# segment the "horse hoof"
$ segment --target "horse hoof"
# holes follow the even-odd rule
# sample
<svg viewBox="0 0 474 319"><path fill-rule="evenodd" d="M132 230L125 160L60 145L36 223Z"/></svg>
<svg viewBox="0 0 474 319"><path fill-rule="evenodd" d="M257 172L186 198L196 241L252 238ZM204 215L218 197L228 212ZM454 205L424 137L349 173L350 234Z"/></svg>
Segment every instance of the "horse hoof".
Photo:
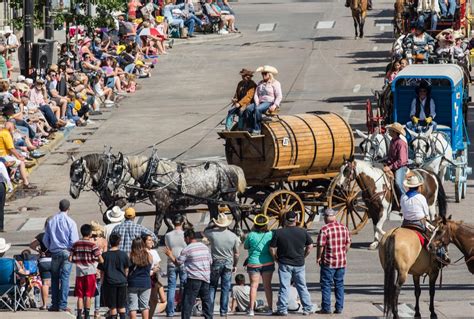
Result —
<svg viewBox="0 0 474 319"><path fill-rule="evenodd" d="M415 313L414 318L421 318L421 314L419 313Z"/></svg>
<svg viewBox="0 0 474 319"><path fill-rule="evenodd" d="M377 242L374 242L370 244L368 249L370 250L374 250L378 248L379 242L375 241Z"/></svg>
<svg viewBox="0 0 474 319"><path fill-rule="evenodd" d="M438 318L436 313L432 313L430 316L430 319L437 319Z"/></svg>

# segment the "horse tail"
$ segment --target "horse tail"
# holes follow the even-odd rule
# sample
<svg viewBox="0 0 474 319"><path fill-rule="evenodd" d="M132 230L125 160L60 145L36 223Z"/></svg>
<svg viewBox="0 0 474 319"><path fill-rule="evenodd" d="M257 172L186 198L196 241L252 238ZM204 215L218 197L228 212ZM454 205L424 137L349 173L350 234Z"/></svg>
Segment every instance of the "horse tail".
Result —
<svg viewBox="0 0 474 319"><path fill-rule="evenodd" d="M242 194L245 192L247 185L247 184L244 172L241 168L237 166L233 166L234 169L233 169L236 174L237 178L237 189L238 193Z"/></svg>
<svg viewBox="0 0 474 319"><path fill-rule="evenodd" d="M445 218L447 213L447 196L445 192L441 177L437 174L431 173L435 177L438 184L438 188L437 199L438 204L439 216Z"/></svg>
<svg viewBox="0 0 474 319"><path fill-rule="evenodd" d="M393 233L385 240L384 246L384 257L385 261L384 266L384 315L388 316L391 311L395 308L396 292L395 279L396 272L395 259L395 237Z"/></svg>

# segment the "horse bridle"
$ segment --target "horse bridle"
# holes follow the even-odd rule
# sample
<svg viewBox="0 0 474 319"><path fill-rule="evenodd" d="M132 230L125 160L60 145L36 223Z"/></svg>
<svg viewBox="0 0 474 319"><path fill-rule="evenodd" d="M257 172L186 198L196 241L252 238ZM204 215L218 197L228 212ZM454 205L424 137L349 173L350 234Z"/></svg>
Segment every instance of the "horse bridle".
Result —
<svg viewBox="0 0 474 319"><path fill-rule="evenodd" d="M410 144L415 152L415 156L419 152L422 154L423 158L424 159L426 159L428 157L429 153L429 151L432 147L432 143L429 138L421 136L418 136L411 140ZM415 141L418 141L416 140L420 140L425 142L426 144L425 149L421 148L419 142L417 147L414 146Z"/></svg>
<svg viewBox="0 0 474 319"><path fill-rule="evenodd" d="M80 181L72 181L72 184L76 187L81 191L87 191L86 187L89 183L91 178L90 173L88 170L87 165L84 165L84 159L81 157L79 160L81 164L80 164L82 175ZM75 167L74 172L78 171Z"/></svg>
<svg viewBox="0 0 474 319"><path fill-rule="evenodd" d="M356 165L352 162L348 161L346 164L350 169L350 173L348 177L345 177L351 180L355 180L361 189L362 193L368 193L368 189L365 184L357 177L356 169ZM369 199L371 201L378 197L379 196L383 195L382 200L390 190L388 189L384 189L383 191L377 192L372 195ZM384 172L382 172L381 176L374 181L375 185L380 179L384 178L387 174ZM392 183L388 183L393 186Z"/></svg>
<svg viewBox="0 0 474 319"><path fill-rule="evenodd" d="M382 161L385 159L383 158L378 156L382 142L383 141L385 144L387 151L389 148L388 138L384 135L382 135L383 140L380 140L380 141L376 139L375 141L371 139L368 137L363 140L359 145L359 146L363 153L365 153L365 149L364 149L366 144L370 144L371 145L369 149L369 150L374 149L373 155L369 153L370 158L372 162Z"/></svg>

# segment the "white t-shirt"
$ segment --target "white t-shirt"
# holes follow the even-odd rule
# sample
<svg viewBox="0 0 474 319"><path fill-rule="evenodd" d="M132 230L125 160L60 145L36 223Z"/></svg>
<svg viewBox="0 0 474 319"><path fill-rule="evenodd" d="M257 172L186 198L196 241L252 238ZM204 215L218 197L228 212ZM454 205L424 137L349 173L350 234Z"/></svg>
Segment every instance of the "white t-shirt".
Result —
<svg viewBox="0 0 474 319"><path fill-rule="evenodd" d="M429 210L428 205L426 199L423 195L419 193L411 197L407 196L406 194L401 197L400 203L401 207L401 211L405 220L414 221L420 220L428 216L429 216Z"/></svg>
<svg viewBox="0 0 474 319"><path fill-rule="evenodd" d="M151 268L153 269L157 266L158 266L161 260L157 251L153 249L149 249L151 250L148 250L149 254L151 255L153 259L152 266Z"/></svg>

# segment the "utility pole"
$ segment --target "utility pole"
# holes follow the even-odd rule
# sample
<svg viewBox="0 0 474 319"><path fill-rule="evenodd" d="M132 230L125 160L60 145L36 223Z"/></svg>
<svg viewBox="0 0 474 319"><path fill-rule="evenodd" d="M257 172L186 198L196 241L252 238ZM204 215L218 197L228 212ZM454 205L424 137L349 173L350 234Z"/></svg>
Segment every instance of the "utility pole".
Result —
<svg viewBox="0 0 474 319"><path fill-rule="evenodd" d="M23 38L24 42L25 58L25 68L28 76L29 75L30 65L30 56L32 44L34 41L34 29L33 25L34 13L34 0L24 0L23 4L24 14L23 20L24 22L24 34Z"/></svg>
<svg viewBox="0 0 474 319"><path fill-rule="evenodd" d="M47 39L54 39L54 19L51 13L51 0L46 0L44 10L44 17L45 21L44 22L44 38Z"/></svg>

